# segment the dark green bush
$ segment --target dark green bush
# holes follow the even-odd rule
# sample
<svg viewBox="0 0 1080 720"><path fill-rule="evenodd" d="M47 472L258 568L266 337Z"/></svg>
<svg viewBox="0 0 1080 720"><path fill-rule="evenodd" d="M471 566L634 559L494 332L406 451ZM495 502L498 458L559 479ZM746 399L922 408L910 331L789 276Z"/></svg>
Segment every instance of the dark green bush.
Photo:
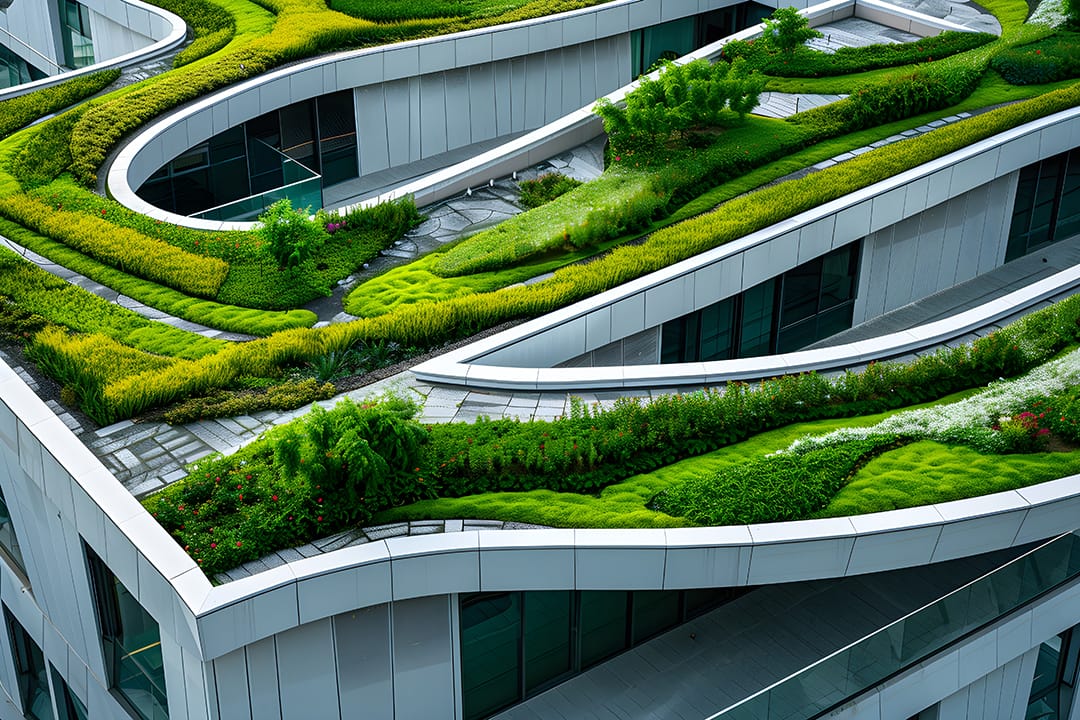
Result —
<svg viewBox="0 0 1080 720"><path fill-rule="evenodd" d="M974 91L982 76L982 69L958 66L950 67L931 66L918 68L911 72L895 75L881 82L859 88L846 99L790 116L787 121L812 130L816 139L824 139L918 115L927 112L946 108L957 103Z"/></svg>
<svg viewBox="0 0 1080 720"><path fill-rule="evenodd" d="M1008 48L999 53L991 60L990 67L999 73L1008 82L1015 85L1042 84L1071 78L1080 77L1080 33L1059 31L1054 35L1045 39L1025 46Z"/></svg>
<svg viewBox="0 0 1080 720"><path fill-rule="evenodd" d="M782 77L817 77L841 75L937 60L979 47L997 39L994 34L947 31L937 36L925 38L908 43L881 44L859 47L840 47L832 54L801 46L788 53L771 52L766 43L750 41L733 41L724 46L722 56L726 61L743 57L751 68L768 75Z"/></svg>
<svg viewBox="0 0 1080 720"><path fill-rule="evenodd" d="M637 88L627 94L623 103L615 104L601 97L593 111L602 118L612 152L646 151L656 145L681 140L686 132L697 129L725 125L741 119L757 105L758 97L764 86L764 78L750 72L743 62L709 64L708 60L698 59L682 65L666 62L656 79L642 77Z"/></svg>
<svg viewBox="0 0 1080 720"><path fill-rule="evenodd" d="M660 493L649 505L656 510L703 525L728 525L773 522L803 519L824 507L858 469L874 456L898 444L898 437L881 435L839 445L813 449L805 452L788 452L766 456L720 472L711 477L688 480Z"/></svg>
<svg viewBox="0 0 1080 720"><path fill-rule="evenodd" d="M823 37L821 32L809 27L807 17L792 7L781 7L774 11L770 17L765 19L761 41L766 47L779 52L791 52L808 40Z"/></svg>
<svg viewBox="0 0 1080 720"><path fill-rule="evenodd" d="M535 179L523 180L519 183L521 204L526 208L531 209L545 204L582 184L581 181L553 172L541 175Z"/></svg>

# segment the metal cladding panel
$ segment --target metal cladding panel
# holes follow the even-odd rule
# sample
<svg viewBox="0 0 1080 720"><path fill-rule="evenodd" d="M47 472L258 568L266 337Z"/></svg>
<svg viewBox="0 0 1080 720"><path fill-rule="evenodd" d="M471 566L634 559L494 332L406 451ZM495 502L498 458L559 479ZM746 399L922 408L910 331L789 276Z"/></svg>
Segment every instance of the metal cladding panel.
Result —
<svg viewBox="0 0 1080 720"><path fill-rule="evenodd" d="M442 595L395 602L392 609L394 694L395 718L402 720L421 718L428 720L451 720L455 717L456 689L451 632L450 596Z"/></svg>
<svg viewBox="0 0 1080 720"><path fill-rule="evenodd" d="M288 720L340 720L336 666L333 650L332 624L329 618L287 630L277 635L279 686L282 717Z"/></svg>
<svg viewBox="0 0 1080 720"><path fill-rule="evenodd" d="M341 711L343 719L350 717L357 708L364 708L371 718L390 718L394 716L393 667L390 630L390 604L381 604L338 615L333 618Z"/></svg>

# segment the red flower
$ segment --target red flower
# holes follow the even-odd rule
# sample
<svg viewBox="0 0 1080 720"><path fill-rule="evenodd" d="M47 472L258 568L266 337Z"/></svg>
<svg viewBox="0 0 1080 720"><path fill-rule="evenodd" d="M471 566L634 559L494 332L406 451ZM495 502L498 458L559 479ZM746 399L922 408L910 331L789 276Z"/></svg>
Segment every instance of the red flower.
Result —
<svg viewBox="0 0 1080 720"><path fill-rule="evenodd" d="M317 517L317 522L322 522L323 518L321 515Z"/></svg>
<svg viewBox="0 0 1080 720"><path fill-rule="evenodd" d="M211 549L215 549L217 546L217 544L213 542L210 545Z"/></svg>
<svg viewBox="0 0 1080 720"><path fill-rule="evenodd" d="M272 495L272 501L276 502L278 501L278 497L275 493L275 495Z"/></svg>
<svg viewBox="0 0 1080 720"><path fill-rule="evenodd" d="M236 541L236 547L241 547L242 545L242 541Z"/></svg>

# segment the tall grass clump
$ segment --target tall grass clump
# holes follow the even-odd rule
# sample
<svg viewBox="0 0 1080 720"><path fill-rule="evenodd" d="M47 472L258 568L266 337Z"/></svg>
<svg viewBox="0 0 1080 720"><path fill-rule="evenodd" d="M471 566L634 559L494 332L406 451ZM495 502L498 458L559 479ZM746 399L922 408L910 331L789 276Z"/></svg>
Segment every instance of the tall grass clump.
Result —
<svg viewBox="0 0 1080 720"><path fill-rule="evenodd" d="M120 75L120 69L111 69L71 79L60 84L38 90L0 102L0 138L4 138L20 128L41 117L65 108L85 99L112 84Z"/></svg>

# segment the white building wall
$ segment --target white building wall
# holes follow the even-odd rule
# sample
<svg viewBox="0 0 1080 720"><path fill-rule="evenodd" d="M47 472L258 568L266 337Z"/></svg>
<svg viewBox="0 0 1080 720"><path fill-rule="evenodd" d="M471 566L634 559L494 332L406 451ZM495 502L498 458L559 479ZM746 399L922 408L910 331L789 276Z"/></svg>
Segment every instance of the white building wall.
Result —
<svg viewBox="0 0 1080 720"><path fill-rule="evenodd" d="M0 43L30 64L47 74L54 74L61 71L63 60L63 45L58 33L59 23L58 4L53 0L31 2L20 0L11 4L5 11L0 12Z"/></svg>
<svg viewBox="0 0 1080 720"><path fill-rule="evenodd" d="M100 62L129 53L151 44L154 40L149 35L134 30L128 26L126 16L118 20L92 9L90 13L91 33L94 51L95 62ZM144 29L149 33L149 27L147 23Z"/></svg>
<svg viewBox="0 0 1080 720"><path fill-rule="evenodd" d="M870 234L864 239L859 278L859 286L852 325L869 320L998 267L1004 260L1018 176L1016 171Z"/></svg>
<svg viewBox="0 0 1080 720"><path fill-rule="evenodd" d="M629 34L622 34L555 49L357 87L354 91L361 175L421 160L469 145L532 130L557 119L628 82L630 70Z"/></svg>
<svg viewBox="0 0 1080 720"><path fill-rule="evenodd" d="M996 669L945 699L939 704L937 720L1024 720L1039 651L1036 647Z"/></svg>

